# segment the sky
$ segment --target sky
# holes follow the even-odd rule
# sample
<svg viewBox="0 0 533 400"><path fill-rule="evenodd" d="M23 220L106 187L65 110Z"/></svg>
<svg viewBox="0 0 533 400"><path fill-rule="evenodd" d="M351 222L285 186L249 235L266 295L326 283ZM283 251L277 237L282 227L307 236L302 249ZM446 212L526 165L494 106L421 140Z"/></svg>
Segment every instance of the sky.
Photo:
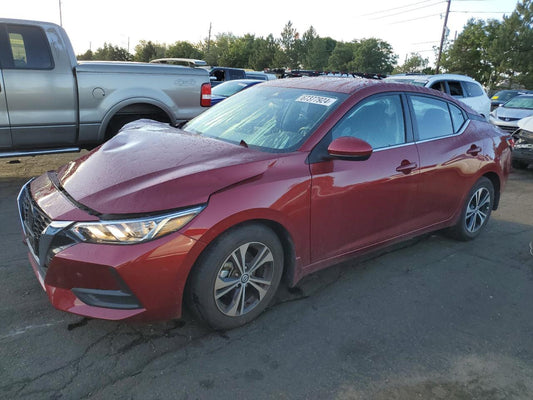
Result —
<svg viewBox="0 0 533 400"><path fill-rule="evenodd" d="M375 37L388 42L398 56L400 65L409 53L419 53L433 64L435 56L432 48L440 43L447 4L447 0L389 0L373 1L339 0L328 2L316 0L309 1L271 0L265 2L234 0L141 0L2 0L0 17L48 21L63 25L70 38L76 54L81 54L90 49L94 51L106 42L128 49L133 53L135 45L141 40L170 44L179 41L188 41L195 44L208 38L210 25L212 38L221 33L230 33L239 36L249 33L261 38L273 34L277 39L289 20L301 35L312 25L320 37L330 37L339 41L349 41ZM504 15L509 15L516 7L517 0L452 0L448 20L449 38L453 39L462 30L469 18L502 20Z"/></svg>

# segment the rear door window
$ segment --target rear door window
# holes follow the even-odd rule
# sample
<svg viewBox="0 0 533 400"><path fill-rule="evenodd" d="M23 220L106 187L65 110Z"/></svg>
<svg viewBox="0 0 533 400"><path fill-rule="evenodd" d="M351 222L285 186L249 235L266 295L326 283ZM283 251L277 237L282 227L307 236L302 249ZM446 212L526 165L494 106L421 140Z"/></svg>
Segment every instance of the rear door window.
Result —
<svg viewBox="0 0 533 400"><path fill-rule="evenodd" d="M465 97L461 83L462 82L456 81L448 81L449 93L451 96L456 97Z"/></svg>
<svg viewBox="0 0 533 400"><path fill-rule="evenodd" d="M437 90L446 93L446 86L444 81L439 81L434 83L429 87L435 90Z"/></svg>
<svg viewBox="0 0 533 400"><path fill-rule="evenodd" d="M9 43L10 56L3 68L14 69L52 69L54 66L48 42L44 32L41 28L32 26L6 25L7 32Z"/></svg>
<svg viewBox="0 0 533 400"><path fill-rule="evenodd" d="M418 137L420 141L438 138L448 136L457 132L459 128L454 129L456 125L452 121L452 116L447 102L435 98L423 96L410 96L411 105L414 112L414 121L417 129ZM461 117L456 115L456 124L462 124L460 121ZM462 113L456 106L455 114Z"/></svg>

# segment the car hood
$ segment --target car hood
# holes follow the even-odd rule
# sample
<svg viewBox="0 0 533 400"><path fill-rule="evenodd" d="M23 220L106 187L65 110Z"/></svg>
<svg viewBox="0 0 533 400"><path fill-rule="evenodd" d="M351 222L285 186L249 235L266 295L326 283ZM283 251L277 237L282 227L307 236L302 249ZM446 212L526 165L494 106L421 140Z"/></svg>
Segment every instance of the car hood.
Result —
<svg viewBox="0 0 533 400"><path fill-rule="evenodd" d="M495 111L496 114L498 118L502 119L506 118L510 118L514 120L520 119L533 115L533 110L517 108L498 107Z"/></svg>
<svg viewBox="0 0 533 400"><path fill-rule="evenodd" d="M213 139L187 133L167 125L150 121L139 121L129 124L117 135L92 152L58 169L57 176L60 184L73 200L99 213L107 215L149 213L166 210L172 210L199 204L206 203L212 193L259 175L263 173L277 158L275 154L262 152Z"/></svg>

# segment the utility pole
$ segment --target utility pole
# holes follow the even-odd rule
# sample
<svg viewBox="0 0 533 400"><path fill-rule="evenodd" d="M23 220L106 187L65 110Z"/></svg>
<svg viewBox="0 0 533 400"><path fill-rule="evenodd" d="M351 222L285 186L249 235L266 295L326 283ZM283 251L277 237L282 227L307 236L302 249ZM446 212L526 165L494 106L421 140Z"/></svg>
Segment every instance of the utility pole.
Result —
<svg viewBox="0 0 533 400"><path fill-rule="evenodd" d="M447 28L447 23L450 9L451 1L452 0L448 0L447 3L447 8L445 16L440 45L438 55L436 66L436 74L438 74L439 73L441 57Z"/></svg>
<svg viewBox="0 0 533 400"><path fill-rule="evenodd" d="M59 0L59 8L60 22L60 26L62 26L62 11L61 0Z"/></svg>
<svg viewBox="0 0 533 400"><path fill-rule="evenodd" d="M207 55L209 55L210 51L211 32L212 27L212 23L210 22L208 37L207 50Z"/></svg>

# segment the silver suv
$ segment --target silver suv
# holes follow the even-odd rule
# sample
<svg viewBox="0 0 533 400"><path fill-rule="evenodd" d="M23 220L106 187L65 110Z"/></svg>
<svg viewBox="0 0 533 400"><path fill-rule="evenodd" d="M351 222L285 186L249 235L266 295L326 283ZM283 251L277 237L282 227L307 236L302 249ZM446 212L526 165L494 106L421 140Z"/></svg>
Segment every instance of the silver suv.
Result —
<svg viewBox="0 0 533 400"><path fill-rule="evenodd" d="M489 98L480 83L469 77L464 75L454 74L440 74L434 75L412 74L395 74L384 79L386 80L401 83L407 83L415 85L422 86L438 90L446 93L468 105L488 120L490 112L491 103Z"/></svg>

